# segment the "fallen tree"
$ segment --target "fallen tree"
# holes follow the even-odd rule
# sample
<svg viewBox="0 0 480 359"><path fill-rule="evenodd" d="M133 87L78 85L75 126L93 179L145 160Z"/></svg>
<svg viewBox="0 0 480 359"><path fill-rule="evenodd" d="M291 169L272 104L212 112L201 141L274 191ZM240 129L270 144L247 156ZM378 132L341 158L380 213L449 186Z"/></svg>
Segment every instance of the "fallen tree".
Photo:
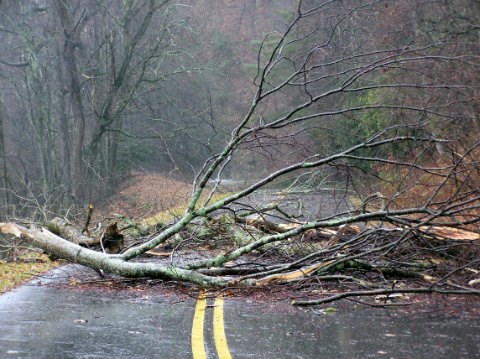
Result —
<svg viewBox="0 0 480 359"><path fill-rule="evenodd" d="M283 230L276 234L267 234L253 242L209 259L182 265L175 265L156 262L131 262L125 258L125 254L110 254L83 247L79 244L60 237L44 228L28 228L12 223L0 223L0 233L12 235L55 256L96 269L130 278L155 278L189 282L203 287L258 286L299 283L312 279L326 281L337 280L371 288L377 285L364 279L364 275L336 275L332 273L365 272L379 273L384 277L400 279L413 278L427 284L426 287L407 287L370 289L365 291L354 290L320 299L293 301L294 305L316 305L348 297L400 293L420 293L467 294L480 295L480 291L474 287L468 288L453 283L450 279L456 271L465 270L478 274L475 269L480 261L475 258L460 268L451 269L449 261L443 260L448 272L441 277L442 271L437 269L437 277L431 275L433 267L439 265L438 258L447 253L442 249L438 249L437 256L430 256L431 263L423 263L416 258L409 263L396 264L403 258L396 254L388 258L388 251L404 250L411 245L411 241L415 236L411 229L399 228L381 229L370 228L360 232L356 229L346 232L342 226L336 230L319 229L325 244L318 250L284 263L246 265L241 262L234 264L235 260L260 248L268 243L281 242L286 234L290 239L294 236L291 231L299 231L316 230L312 223L298 224L290 229L290 233ZM460 244L478 240L480 236L473 232L445 227L428 228L430 235L441 230L441 235L435 238L440 241L456 242ZM448 239L444 236L450 231L458 238ZM339 235L350 233L340 241ZM419 246L414 246L418 258ZM328 239L324 238L327 232L331 235ZM369 215L370 219L381 214ZM365 214L356 219L365 219ZM53 223L64 223L60 219ZM258 226L258 218L253 222ZM321 228L329 224L322 223ZM383 245L378 245L380 239ZM378 257L383 257L381 263Z"/></svg>
<svg viewBox="0 0 480 359"><path fill-rule="evenodd" d="M148 263L136 263L128 262L117 256L89 249L64 239L43 228L35 229L29 229L16 224L8 223L2 223L0 226L1 233L10 234L24 241L44 250L48 253L60 258L97 269L100 269L126 277L132 277L169 278L188 281L203 286L217 286L226 284L224 280L208 277L193 271L183 269L178 267L164 266Z"/></svg>
<svg viewBox="0 0 480 359"><path fill-rule="evenodd" d="M64 239L43 228L27 228L11 223L1 224L0 231L15 236L56 256L97 269L127 277L159 278L217 287L287 284L313 290L330 281L356 287L377 287L364 292L353 291L351 295L390 294L398 292L478 294L476 279L480 273L478 254L480 199L479 187L478 142L454 142L446 129L437 137L432 129L446 122L454 126L460 119L476 120L462 108L475 90L460 75L436 81L440 69L472 66L470 59L478 59L478 48L452 47L450 41L407 43L394 46L365 41L359 48L344 42L344 37L337 37L337 29L376 29L359 15L366 12L379 22L383 2L367 3L346 0L339 8L331 0L310 8L301 1L292 21L282 36L277 36L268 54L266 41L260 49L255 80L256 90L250 108L232 131L222 150L207 160L195 178L191 197L182 215L141 241L116 253L108 253L102 248L95 250L84 247L102 243L102 235L95 239L89 238L59 219L50 228ZM266 189L281 189L279 198L306 184L314 192L326 178L335 179L329 189L349 205L321 214L318 209L306 217L302 201L293 215L279 203L255 204L251 197ZM241 159L253 154L263 154L269 161L258 159L257 166L268 166L268 173L254 177L245 169L250 181L239 190L217 197L228 171L241 165ZM358 122L375 129L353 136L347 131L344 140L329 148L315 141L317 135L327 130L337 121L356 129ZM211 241L216 250L214 255L174 264L173 257L180 247L197 248L199 241ZM169 262L134 260L168 244L172 248ZM392 281L400 281L414 279L415 287L393 289ZM299 304L319 304L321 300L295 302ZM382 191L381 195L371 196L372 189ZM411 74L426 72L421 79ZM264 253L274 253L268 261ZM376 196L380 203L371 205ZM221 246L222 238L230 241ZM335 127L330 134L340 132Z"/></svg>

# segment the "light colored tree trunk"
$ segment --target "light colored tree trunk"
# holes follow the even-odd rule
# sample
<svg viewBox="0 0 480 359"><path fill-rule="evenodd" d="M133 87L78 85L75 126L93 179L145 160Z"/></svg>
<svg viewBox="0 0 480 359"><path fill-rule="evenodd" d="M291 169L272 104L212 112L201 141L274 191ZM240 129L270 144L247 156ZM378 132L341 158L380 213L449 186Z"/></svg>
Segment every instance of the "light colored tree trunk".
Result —
<svg viewBox="0 0 480 359"><path fill-rule="evenodd" d="M12 235L25 241L30 244L42 249L51 254L58 257L93 268L100 269L126 277L138 277L161 278L191 282L201 286L225 286L229 283L227 279L207 276L194 271L172 266L166 266L153 263L133 263L122 260L119 256L111 255L91 250L80 246L64 239L42 228L38 229L30 229L11 223L0 223L0 232L6 234Z"/></svg>

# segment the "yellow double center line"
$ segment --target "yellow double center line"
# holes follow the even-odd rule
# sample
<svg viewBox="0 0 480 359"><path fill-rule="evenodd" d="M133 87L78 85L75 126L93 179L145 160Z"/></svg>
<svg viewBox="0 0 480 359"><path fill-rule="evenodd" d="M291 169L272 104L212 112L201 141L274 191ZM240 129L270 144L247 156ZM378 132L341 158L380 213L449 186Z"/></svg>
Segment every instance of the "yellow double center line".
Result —
<svg viewBox="0 0 480 359"><path fill-rule="evenodd" d="M191 339L193 359L207 359L205 348L204 333L204 322L207 305L207 298L204 293L200 293L197 299L193 321ZM219 359L232 359L228 347L225 335L223 310L224 306L223 298L220 296L215 299L213 315L213 332L215 345L218 356Z"/></svg>

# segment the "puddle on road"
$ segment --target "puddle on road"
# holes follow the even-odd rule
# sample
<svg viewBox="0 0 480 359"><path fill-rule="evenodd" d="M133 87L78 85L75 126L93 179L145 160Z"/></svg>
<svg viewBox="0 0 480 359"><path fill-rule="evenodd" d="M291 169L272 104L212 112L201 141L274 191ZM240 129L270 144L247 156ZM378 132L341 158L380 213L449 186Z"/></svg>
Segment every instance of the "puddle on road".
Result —
<svg viewBox="0 0 480 359"><path fill-rule="evenodd" d="M113 358L177 358L192 358L190 337L195 304L193 299L184 300L173 296L165 297L160 296L147 297L141 292L101 291L73 289L48 285L37 286L33 283L0 296L0 358L100 358L104 359ZM233 359L256 358L280 359L365 358L419 358L454 359L480 358L480 319L453 313L434 312L410 314L397 309L389 310L341 305L337 312L325 314L308 310L293 308L287 304L252 304L247 300L225 298L225 330L229 349ZM205 324L205 341L211 339L211 318L213 309L210 305L207 309ZM213 343L206 343L207 349ZM480 306L476 301L472 305Z"/></svg>

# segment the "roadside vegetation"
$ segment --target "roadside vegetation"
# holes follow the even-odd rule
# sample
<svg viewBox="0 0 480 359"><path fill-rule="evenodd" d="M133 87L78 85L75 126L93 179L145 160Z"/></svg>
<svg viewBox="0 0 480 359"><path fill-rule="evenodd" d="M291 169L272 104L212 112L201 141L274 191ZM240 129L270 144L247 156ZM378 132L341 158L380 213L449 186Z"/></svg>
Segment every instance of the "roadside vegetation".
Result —
<svg viewBox="0 0 480 359"><path fill-rule="evenodd" d="M4 292L10 290L23 283L34 278L57 266L59 263L51 261L46 254L39 254L38 251L26 251L14 260L0 261L0 292Z"/></svg>

